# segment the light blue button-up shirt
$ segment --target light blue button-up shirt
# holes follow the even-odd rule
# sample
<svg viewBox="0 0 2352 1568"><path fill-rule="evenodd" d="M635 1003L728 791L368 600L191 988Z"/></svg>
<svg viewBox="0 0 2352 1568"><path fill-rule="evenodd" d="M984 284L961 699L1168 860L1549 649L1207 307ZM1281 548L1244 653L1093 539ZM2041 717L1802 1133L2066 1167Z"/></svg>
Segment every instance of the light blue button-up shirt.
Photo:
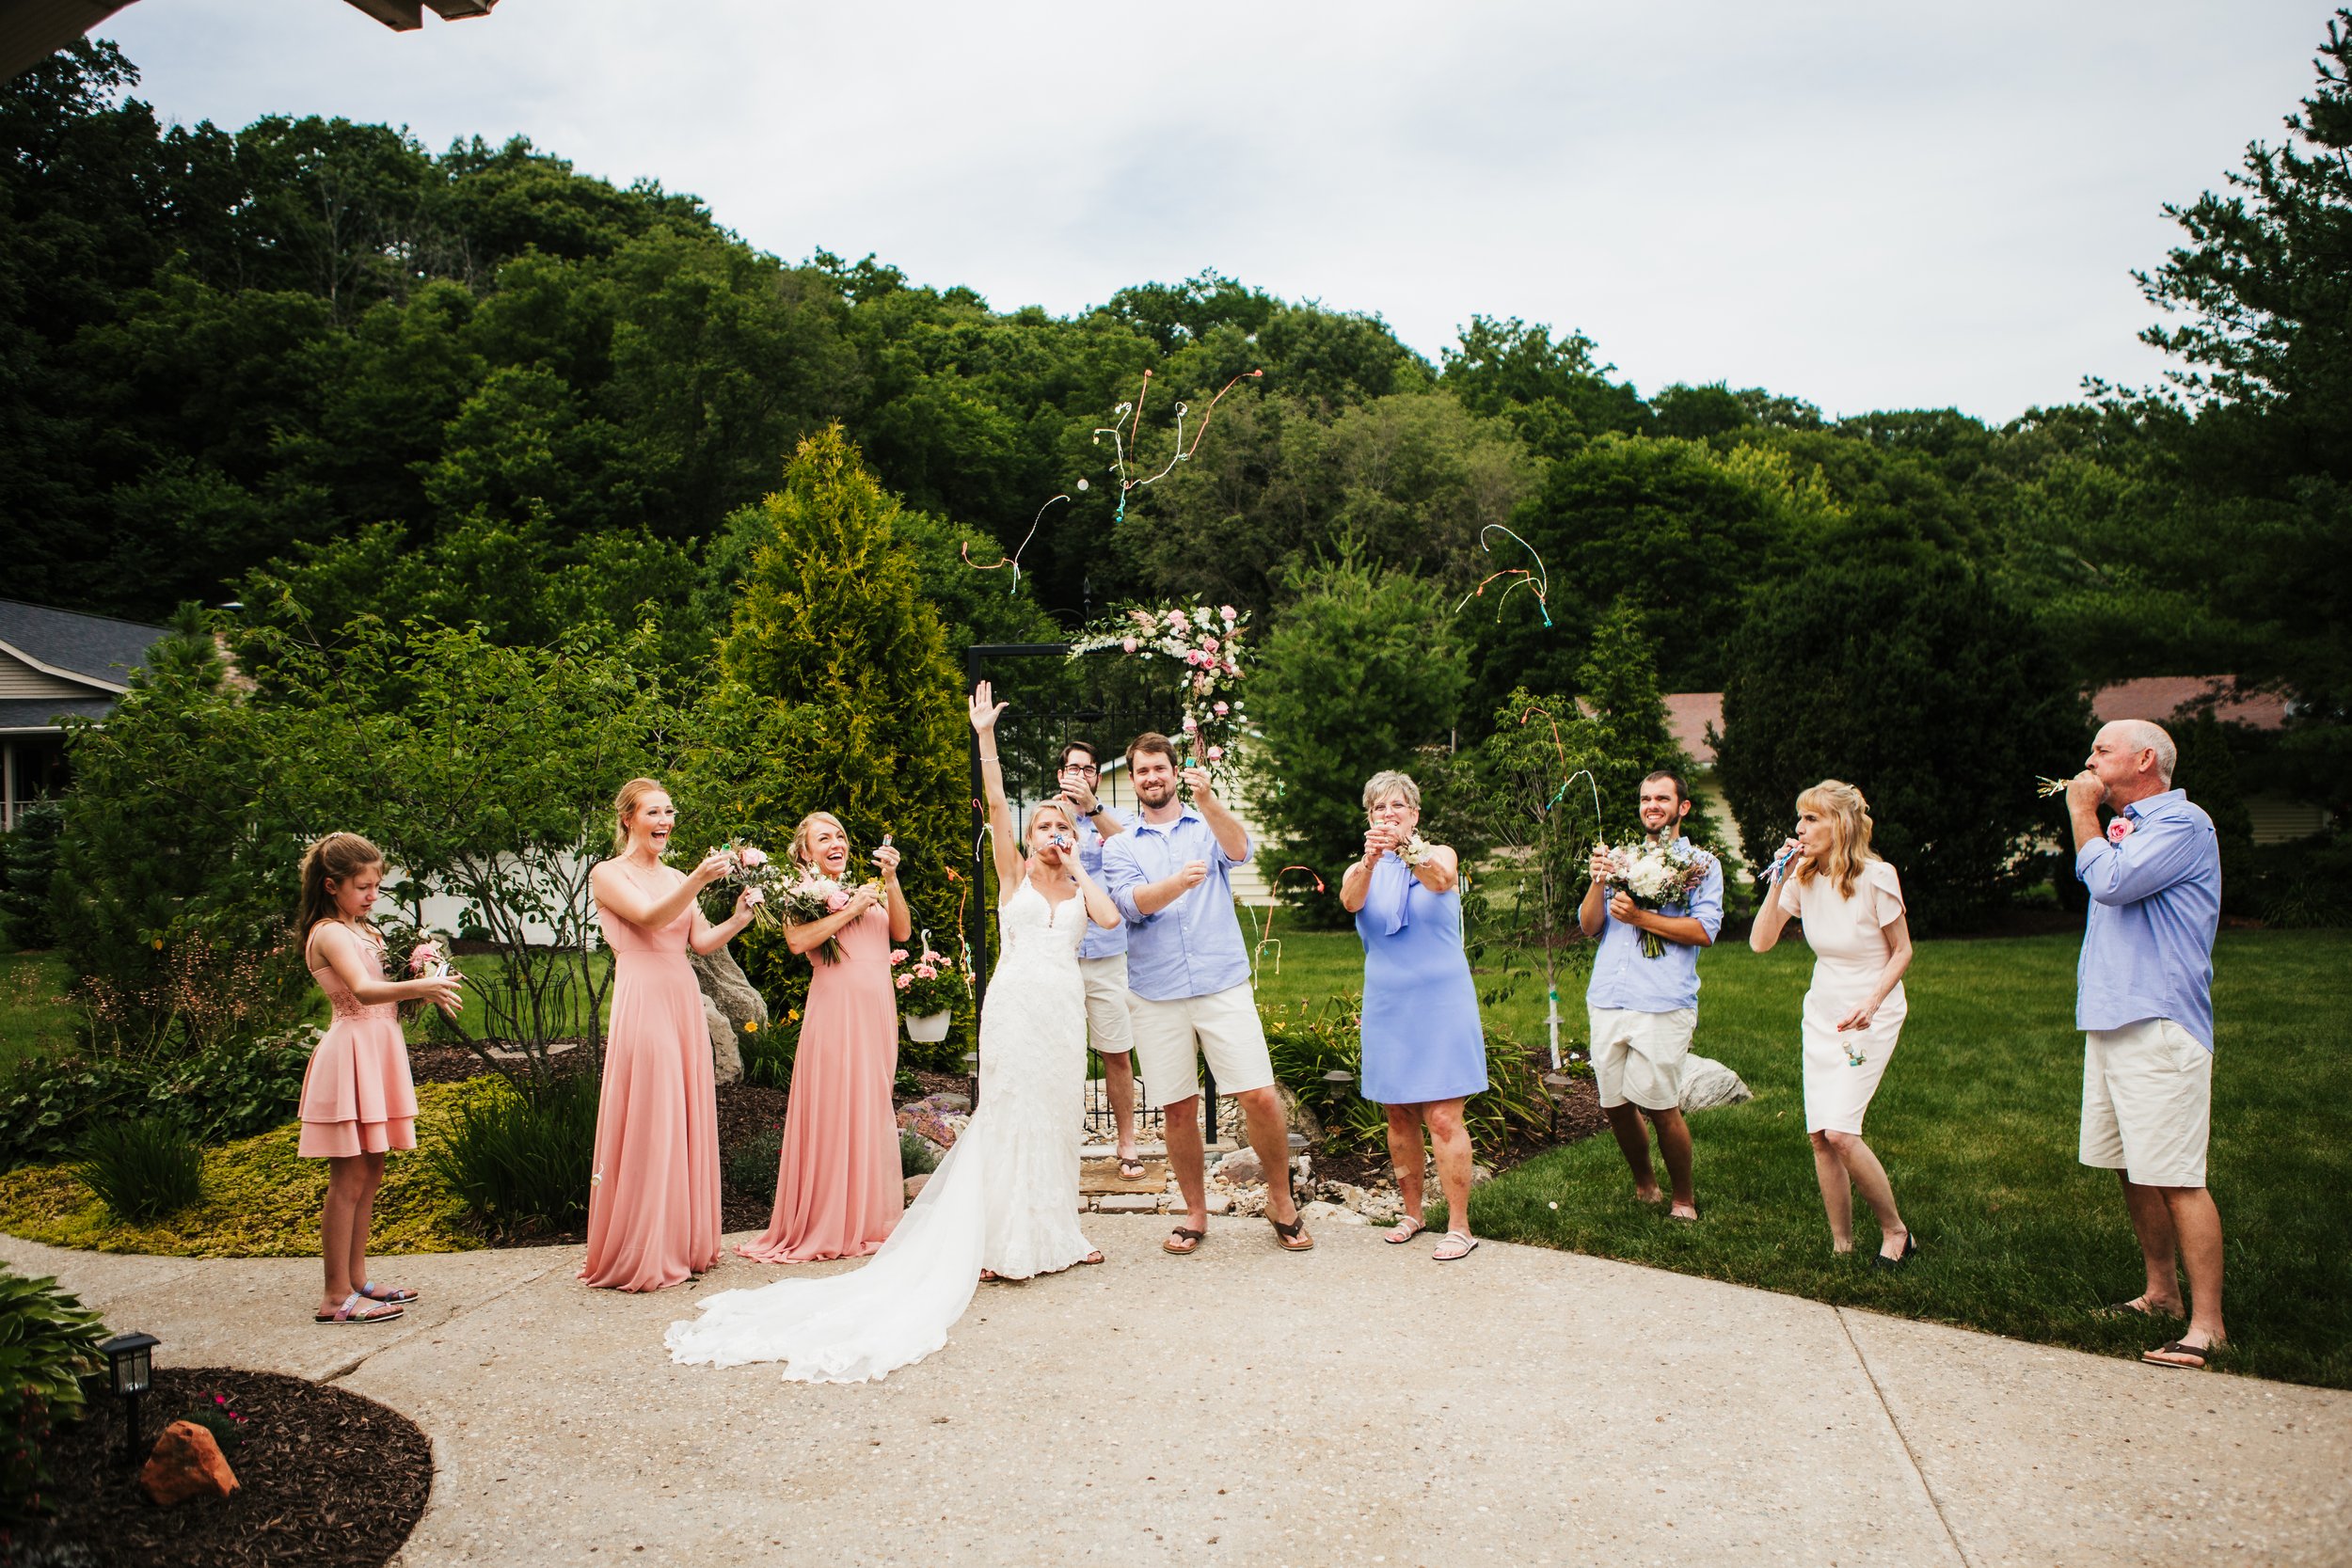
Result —
<svg viewBox="0 0 2352 1568"><path fill-rule="evenodd" d="M1123 923L1105 928L1089 920L1077 956L1083 960L1121 955L1128 951L1127 926ZM1089 876L1107 889L1103 871L1105 841L1090 816L1080 818L1077 825L1077 847L1079 862ZM1112 809L1108 814L1124 828L1133 828L1129 817Z"/></svg>
<svg viewBox="0 0 2352 1568"><path fill-rule="evenodd" d="M1202 817L1189 805L1173 821L1157 825L1138 817L1103 847L1103 881L1128 926L1129 990L1145 1000L1165 1001L1215 994L1248 981L1250 966L1230 884L1230 868L1246 861L1253 847L1246 843L1242 858L1229 857ZM1156 914L1142 915L1134 899L1137 887L1167 879L1193 859L1207 863L1207 877Z"/></svg>
<svg viewBox="0 0 2352 1568"><path fill-rule="evenodd" d="M2176 788L2124 807L2121 816L2134 826L2119 844L2102 836L2078 850L2075 870L2091 897L2078 968L2077 1027L2088 1031L2116 1029L2149 1019L2170 1019L2210 1051L2214 1049L2211 958L2220 907L2221 875L2216 830L2208 814Z"/></svg>
<svg viewBox="0 0 2352 1568"><path fill-rule="evenodd" d="M1604 924L1588 985L1587 1001L1590 1007L1661 1013L1695 1007L1700 987L1697 966L1699 946L1664 940L1664 952L1655 959L1642 955L1638 927L1617 921L1603 904ZM1723 920L1724 879L1720 858L1708 855L1708 869L1700 887L1687 899L1668 900L1656 913L1697 919L1711 941L1719 934Z"/></svg>

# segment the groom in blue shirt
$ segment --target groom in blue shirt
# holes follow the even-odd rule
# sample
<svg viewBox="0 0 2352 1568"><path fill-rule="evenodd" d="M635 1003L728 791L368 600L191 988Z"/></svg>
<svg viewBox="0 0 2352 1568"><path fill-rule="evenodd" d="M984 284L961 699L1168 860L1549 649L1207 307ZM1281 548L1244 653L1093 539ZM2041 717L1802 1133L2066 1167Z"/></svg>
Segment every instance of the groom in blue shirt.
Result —
<svg viewBox="0 0 2352 1568"><path fill-rule="evenodd" d="M1288 1130L1251 985L1248 954L1235 911L1228 872L1251 855L1248 832L1216 796L1210 771L1196 765L1182 771L1194 804L1181 801L1174 747L1157 733L1137 736L1125 754L1139 813L1103 850L1103 883L1128 924L1128 973L1136 1072L1163 1107L1167 1152L1187 1206L1187 1218L1163 1242L1164 1250L1178 1257L1193 1254L1205 1237L1206 1203L1197 1057L1205 1054L1219 1091L1236 1101L1267 1179L1266 1215L1285 1250L1306 1251L1314 1245L1300 1221L1290 1188Z"/></svg>

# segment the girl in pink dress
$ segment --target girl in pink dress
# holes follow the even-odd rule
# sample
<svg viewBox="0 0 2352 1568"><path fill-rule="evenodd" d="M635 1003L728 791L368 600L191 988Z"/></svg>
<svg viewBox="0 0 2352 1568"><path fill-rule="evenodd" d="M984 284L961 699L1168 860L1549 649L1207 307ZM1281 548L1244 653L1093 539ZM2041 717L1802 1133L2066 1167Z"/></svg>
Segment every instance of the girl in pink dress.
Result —
<svg viewBox="0 0 2352 1568"><path fill-rule="evenodd" d="M870 1255L888 1238L904 1208L903 1180L892 1097L897 1060L898 1008L889 971L888 950L913 933L911 916L898 879L898 851L885 843L872 855L882 879L856 888L839 912L786 930L791 951L810 957L814 970L794 1063L771 1224L763 1235L737 1248L743 1257L765 1262L787 1263ZM815 813L803 819L792 839L792 857L809 874L840 882L848 867L850 844L841 823L828 813ZM829 959L823 943L837 936L841 957Z"/></svg>
<svg viewBox="0 0 2352 1568"><path fill-rule="evenodd" d="M593 868L591 883L616 969L591 1178L586 1258L578 1277L590 1286L648 1291L677 1284L715 1264L721 1248L721 1183L712 1050L703 1002L688 951L715 952L750 923L758 898L746 886L728 920L714 927L702 915L697 895L735 868L726 851L713 851L689 874L660 864L676 822L675 804L658 782L641 777L624 785L615 799L615 856Z"/></svg>
<svg viewBox="0 0 2352 1568"><path fill-rule="evenodd" d="M314 1320L335 1324L394 1321L416 1291L375 1286L367 1279L366 1244L388 1150L414 1148L416 1102L398 1005L424 1000L453 1013L458 1004L458 980L452 974L397 981L387 978L383 939L367 919L384 876L384 857L369 840L356 833L335 832L311 844L301 863L300 927L306 965L329 1001L333 1021L308 1063L300 1102L299 1156L329 1160L329 1181L321 1227L325 1288ZM419 970L440 957L429 942L411 953L408 967Z"/></svg>

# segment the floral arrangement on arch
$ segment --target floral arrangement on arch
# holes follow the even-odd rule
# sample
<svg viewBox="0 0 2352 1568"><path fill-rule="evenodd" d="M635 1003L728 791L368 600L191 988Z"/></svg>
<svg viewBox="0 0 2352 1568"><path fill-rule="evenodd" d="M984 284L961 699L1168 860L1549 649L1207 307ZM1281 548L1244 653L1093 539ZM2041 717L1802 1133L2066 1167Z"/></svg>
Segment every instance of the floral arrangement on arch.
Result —
<svg viewBox="0 0 2352 1568"><path fill-rule="evenodd" d="M960 960L952 959L937 952L926 942L919 956L912 956L907 948L894 948L889 955L899 1012L908 1018L921 1018L950 1010L970 996L973 988L970 973Z"/></svg>
<svg viewBox="0 0 2352 1568"><path fill-rule="evenodd" d="M1196 601L1189 605L1132 608L1087 628L1070 649L1071 659L1115 648L1131 657L1169 659L1185 666L1182 734L1173 736L1182 754L1195 751L1203 764L1221 763L1244 726L1241 689L1248 636L1247 616L1230 604L1212 609Z"/></svg>

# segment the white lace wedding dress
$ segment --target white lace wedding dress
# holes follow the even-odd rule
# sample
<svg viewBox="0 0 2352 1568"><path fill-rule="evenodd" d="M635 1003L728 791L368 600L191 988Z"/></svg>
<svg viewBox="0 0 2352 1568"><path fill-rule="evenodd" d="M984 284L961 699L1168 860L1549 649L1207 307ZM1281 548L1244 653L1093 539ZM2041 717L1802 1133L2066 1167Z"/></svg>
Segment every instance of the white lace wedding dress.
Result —
<svg viewBox="0 0 2352 1568"><path fill-rule="evenodd" d="M850 1383L879 1379L940 1349L971 1300L982 1268L1014 1279L1067 1269L1092 1252L1076 1221L1085 1067L1084 993L1075 958L1088 920L1081 896L1054 906L1025 879L1000 909L1002 950L991 976L980 1029L978 1102L971 1121L882 1248L858 1270L817 1279L786 1279L758 1289L723 1291L700 1302L700 1318L673 1323L665 1338L675 1362L727 1366L777 1360L788 1380Z"/></svg>

